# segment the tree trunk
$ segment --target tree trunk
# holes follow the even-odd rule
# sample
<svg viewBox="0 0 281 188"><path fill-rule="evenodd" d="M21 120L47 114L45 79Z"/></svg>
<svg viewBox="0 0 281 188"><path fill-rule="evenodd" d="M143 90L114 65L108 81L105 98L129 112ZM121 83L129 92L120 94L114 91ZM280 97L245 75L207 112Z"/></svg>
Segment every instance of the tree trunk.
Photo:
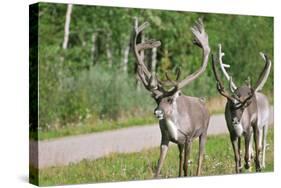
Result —
<svg viewBox="0 0 281 188"><path fill-rule="evenodd" d="M66 18L65 22L64 35L63 48L63 49L67 49L69 37L69 31L71 19L72 8L73 6L72 4L68 4L67 7Z"/></svg>
<svg viewBox="0 0 281 188"><path fill-rule="evenodd" d="M113 64L112 57L112 50L111 45L110 45L112 41L111 42L112 38L111 40L111 34L110 32L107 36L106 49L107 58L109 67L112 67L112 62Z"/></svg>
<svg viewBox="0 0 281 188"><path fill-rule="evenodd" d="M128 70L128 60L130 47L130 43L126 45L124 51L123 67L123 70L126 74Z"/></svg>
<svg viewBox="0 0 281 188"><path fill-rule="evenodd" d="M95 59L96 55L95 57L96 50L96 47L97 33L93 33L92 36L92 46L91 51L92 61L92 65L95 65L96 61Z"/></svg>
<svg viewBox="0 0 281 188"><path fill-rule="evenodd" d="M138 70L137 63L134 63L135 67L134 66L134 70L136 77L136 87L137 91L140 91L140 85L141 87L140 79L137 73L137 68ZM139 18L135 17L134 24L134 28L135 30L138 26L138 19ZM140 34L141 39L139 40L143 41L143 33ZM143 60L144 55L143 50L141 53L141 57Z"/></svg>

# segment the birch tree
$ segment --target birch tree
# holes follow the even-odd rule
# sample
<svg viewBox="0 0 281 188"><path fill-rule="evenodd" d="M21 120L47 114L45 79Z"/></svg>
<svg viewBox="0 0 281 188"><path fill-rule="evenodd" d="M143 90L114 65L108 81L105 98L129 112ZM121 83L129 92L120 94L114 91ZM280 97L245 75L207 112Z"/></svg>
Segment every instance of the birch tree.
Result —
<svg viewBox="0 0 281 188"><path fill-rule="evenodd" d="M68 4L67 7L66 17L65 22L64 32L64 36L63 47L62 45L63 49L67 49L69 37L69 33L70 27L71 17L72 9L73 5L72 4Z"/></svg>

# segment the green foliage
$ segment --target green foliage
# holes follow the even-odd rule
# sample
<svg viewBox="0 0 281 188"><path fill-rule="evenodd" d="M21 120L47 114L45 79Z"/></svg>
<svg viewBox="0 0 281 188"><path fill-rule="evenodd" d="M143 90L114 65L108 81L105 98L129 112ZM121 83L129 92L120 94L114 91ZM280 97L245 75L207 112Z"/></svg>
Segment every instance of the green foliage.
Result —
<svg viewBox="0 0 281 188"><path fill-rule="evenodd" d="M43 128L53 128L48 126L49 122L60 125L66 125L70 123L82 121L93 117L97 117L101 120L107 119L110 120L117 120L124 117L141 116L145 114L153 108L153 102L149 95L143 89L139 91L135 89L134 77L128 75L116 70L108 69L98 66L94 66L89 70L84 70L75 75L57 67L52 65L48 66L49 70L40 72L40 91L46 91L41 93L40 94L40 107L39 105L40 125ZM55 68L55 71L50 70ZM50 74L54 74L51 77Z"/></svg>
<svg viewBox="0 0 281 188"><path fill-rule="evenodd" d="M81 122L90 117L96 117L94 123L100 120L115 120L130 117L139 116L150 113L155 105L148 93L142 88L137 91L135 72L135 59L131 49L129 54L127 72L123 71L124 50L131 42L134 18L138 18L140 24L148 20L152 25L145 31L145 38L154 38L161 41L162 45L157 52L157 75L163 80L165 71L169 71L172 75L178 67L182 69L181 79L198 69L201 64L201 50L192 44L192 35L190 28L198 17L203 17L213 54L216 52L218 42L222 44L225 55L224 59L225 63L231 64L231 73L235 81L240 86L249 74L255 82L264 64L258 52L262 51L268 53L272 60L274 59L273 52L273 18L264 17L194 13L173 11L151 10L74 5L71 17L70 32L68 48L63 51L62 46L64 34L64 24L67 5L61 4L40 3L39 11L39 106L40 128L44 130L55 130L62 127ZM185 94L201 97L210 97L218 95L211 67L209 65L205 73L183 90ZM273 70L264 88L265 93L272 95L273 91ZM150 52L145 52L145 62L150 63ZM112 66L108 63L112 61Z"/></svg>
<svg viewBox="0 0 281 188"><path fill-rule="evenodd" d="M72 184L90 183L114 181L142 180L147 179L152 179L155 171L159 154L159 147L136 153L128 154L111 154L106 157L92 161L88 160L84 160L76 164L72 164L62 167L52 167L45 169L39 170L39 184L42 186ZM206 145L206 153L203 161L202 170L202 176L233 174L235 173L235 167L233 151L230 140L228 135L218 135L216 136L210 136ZM170 147L161 172L163 178L174 178L178 176L178 147L171 145ZM273 129L269 129L268 140L268 144L266 156L266 168L261 172L272 172L274 169L274 158ZM189 172L189 176L195 176L197 166L198 144L197 140L193 144L191 158L192 163ZM255 172L254 161L252 159L252 172ZM245 169L242 173L248 173ZM241 156L243 156L244 151L242 150Z"/></svg>

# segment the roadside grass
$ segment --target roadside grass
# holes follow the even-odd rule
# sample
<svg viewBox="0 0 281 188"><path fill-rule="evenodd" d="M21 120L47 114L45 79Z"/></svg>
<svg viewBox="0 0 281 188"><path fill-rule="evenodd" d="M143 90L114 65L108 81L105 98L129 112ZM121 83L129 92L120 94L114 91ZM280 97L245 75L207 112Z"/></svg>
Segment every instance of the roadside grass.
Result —
<svg viewBox="0 0 281 188"><path fill-rule="evenodd" d="M38 132L30 132L30 138L34 140L45 140L57 138L61 137L78 135L83 134L113 130L121 128L126 128L132 126L138 126L150 124L155 124L159 122L152 113L146 115L141 117L128 117L118 120L114 121L110 120L96 120L96 118L88 119L88 120L62 126L51 126L54 127L59 127L51 129L43 130L38 130ZM223 113L225 102L226 102L224 98L219 96L220 97L213 97L206 102L206 105L211 115Z"/></svg>
<svg viewBox="0 0 281 188"><path fill-rule="evenodd" d="M158 121L151 112L147 114L140 117L125 117L121 119L117 120L97 120L96 118L90 119L76 123L65 125L67 126L56 126L60 128L45 130L40 130L37 132L30 132L30 139L37 140L45 140L58 138L68 136L72 136L76 135L92 133L118 129L123 128L127 128L133 126L139 126L158 123ZM226 101L224 97L220 96L215 96L217 97L213 97L206 101L206 105L211 115L222 114L224 113L224 108ZM273 105L273 99L272 95L268 94L269 98L271 105Z"/></svg>
<svg viewBox="0 0 281 188"><path fill-rule="evenodd" d="M155 117L151 115L152 116L148 116L145 118L130 118L125 120L113 121L106 120L102 121L94 122L86 122L64 127L62 128L55 129L49 130L39 130L38 133L34 132L30 132L30 138L34 140L45 140L57 138L61 137L78 135L96 132L100 132L105 131L118 129L122 128L126 128L132 126L138 126L157 123L158 122L156 118Z"/></svg>
<svg viewBox="0 0 281 188"><path fill-rule="evenodd" d="M152 179L156 166L159 155L159 147L136 153L128 154L110 154L109 156L96 160L84 160L76 164L71 164L67 166L59 167L52 167L40 170L39 173L39 182L40 186L54 185L75 184L88 183L107 182L120 181L137 180ZM228 134L223 135L209 136L206 146L206 154L204 158L202 169L202 176L234 174L234 158L232 148ZM161 172L163 178L173 178L178 176L178 150L176 145L171 145L168 152L163 168ZM270 128L268 134L268 143L266 157L266 167L262 172L272 172L274 169L274 145L273 141L274 139L273 128ZM197 164L198 140L193 143L191 158L192 163L189 172L190 176L195 176ZM242 162L244 163L243 159L244 147L242 147ZM253 160L252 162L252 172L255 171ZM249 173L244 170L243 173Z"/></svg>

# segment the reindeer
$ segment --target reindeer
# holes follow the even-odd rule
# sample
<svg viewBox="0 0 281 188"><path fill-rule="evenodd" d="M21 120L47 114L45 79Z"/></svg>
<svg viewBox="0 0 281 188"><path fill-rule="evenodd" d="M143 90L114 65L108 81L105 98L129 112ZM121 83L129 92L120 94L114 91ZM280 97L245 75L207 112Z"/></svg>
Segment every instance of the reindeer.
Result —
<svg viewBox="0 0 281 188"><path fill-rule="evenodd" d="M238 88L233 81L231 76L229 76L225 69L231 67L228 65L223 63L222 58L224 54L221 50L221 46L219 43L218 56L216 59L213 55L212 58L212 68L215 76L218 92L223 96L227 98L227 102L225 108L225 118L229 132L235 158L235 167L236 173L242 172L240 149L241 136L244 136L245 142L245 169L250 170L251 160L253 158L252 143L253 137L254 135L255 149L255 167L257 172L260 172L265 166L266 137L267 133L270 109L269 103L267 97L263 94L259 92L265 83L269 75L271 66L271 62L268 56L260 52L261 57L265 61L265 65L254 87L252 87L249 77L246 84ZM226 91L216 69L216 64L219 64L221 70L229 83L230 94ZM262 160L260 157L262 151Z"/></svg>
<svg viewBox="0 0 281 188"><path fill-rule="evenodd" d="M158 177L164 162L170 141L175 143L178 145L179 153L179 176L183 176L182 172L184 169L184 176L188 176L188 163L192 142L195 138L199 137L199 155L198 160L197 175L200 175L207 134L207 130L210 117L207 109L203 100L195 97L187 96L183 95L180 90L197 78L204 72L208 63L208 59L210 51L208 40L208 36L205 31L203 23L200 18L191 29L191 30L195 37L194 44L200 47L203 53L203 58L201 67L192 74L188 76L182 81L178 81L180 75L180 71L177 71L177 79L172 81L166 72L167 81L161 81L155 77L157 76L151 73L147 68L143 60L141 53L144 50L158 47L161 45L160 41L148 40L142 43L137 43L137 39L141 32L148 26L148 22L146 22L140 26L135 26L133 49L136 58L137 68L137 73L144 86L151 94L151 95L158 105L154 111L155 116L159 119L159 123L161 134L160 156L159 158L155 177ZM167 86L170 86L170 89L166 89Z"/></svg>

